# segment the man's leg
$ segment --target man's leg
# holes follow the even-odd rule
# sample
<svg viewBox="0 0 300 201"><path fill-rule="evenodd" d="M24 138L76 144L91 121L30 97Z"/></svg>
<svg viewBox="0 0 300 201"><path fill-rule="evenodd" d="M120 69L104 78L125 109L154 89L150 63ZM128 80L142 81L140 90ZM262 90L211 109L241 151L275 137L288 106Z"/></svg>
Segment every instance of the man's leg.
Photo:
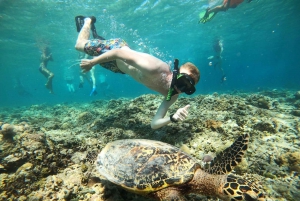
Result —
<svg viewBox="0 0 300 201"><path fill-rule="evenodd" d="M79 51L84 52L84 47L88 40L89 40L90 34L91 24L92 20L89 18L85 18L84 20L84 24L82 28L79 33L76 43L75 48Z"/></svg>
<svg viewBox="0 0 300 201"><path fill-rule="evenodd" d="M223 6L225 10L222 11L225 11L229 9L231 0L228 0Z"/></svg>

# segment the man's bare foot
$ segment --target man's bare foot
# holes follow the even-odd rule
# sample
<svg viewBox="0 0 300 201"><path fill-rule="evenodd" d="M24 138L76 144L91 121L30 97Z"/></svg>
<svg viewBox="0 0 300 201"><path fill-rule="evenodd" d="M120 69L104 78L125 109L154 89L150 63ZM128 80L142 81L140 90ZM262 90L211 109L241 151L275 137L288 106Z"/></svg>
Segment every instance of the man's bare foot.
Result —
<svg viewBox="0 0 300 201"><path fill-rule="evenodd" d="M86 23L87 23L91 24L92 20L91 18L87 17L84 19L85 24Z"/></svg>

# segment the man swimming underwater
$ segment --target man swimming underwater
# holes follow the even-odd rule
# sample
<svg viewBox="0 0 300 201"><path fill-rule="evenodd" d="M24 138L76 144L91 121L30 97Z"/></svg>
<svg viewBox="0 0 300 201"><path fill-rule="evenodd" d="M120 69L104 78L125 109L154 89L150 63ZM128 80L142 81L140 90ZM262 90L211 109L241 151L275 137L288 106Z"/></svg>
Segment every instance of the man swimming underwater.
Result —
<svg viewBox="0 0 300 201"><path fill-rule="evenodd" d="M128 74L129 75L138 82L151 89L161 94L165 97L152 120L151 124L151 128L156 129L173 122L182 121L187 118L189 105L186 106L179 109L173 114L166 117L167 112L169 108L178 98L179 94L183 92L189 95L193 94L195 91L195 84L197 84L200 78L200 73L197 67L193 64L189 62L185 63L178 69L173 72L170 69L169 65L161 60L149 54L135 51L129 48L128 44L124 40L119 38L106 40L102 39L97 39L89 40L90 29L95 39L98 37L94 24L97 21L95 17L76 16L75 18L77 29L79 32L75 47L78 51L84 52L92 56L96 56L92 59L82 59L80 66L84 72L88 71L97 64L99 64L105 68L116 73ZM175 64L178 65L178 60L176 60Z"/></svg>

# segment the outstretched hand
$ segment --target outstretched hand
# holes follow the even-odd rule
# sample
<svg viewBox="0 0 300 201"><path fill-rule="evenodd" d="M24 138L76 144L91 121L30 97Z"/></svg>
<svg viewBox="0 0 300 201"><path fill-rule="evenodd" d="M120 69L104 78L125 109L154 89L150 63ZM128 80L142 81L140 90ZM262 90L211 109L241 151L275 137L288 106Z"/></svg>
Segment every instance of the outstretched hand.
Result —
<svg viewBox="0 0 300 201"><path fill-rule="evenodd" d="M92 64L91 60L87 59L82 59L80 65L81 68L83 73L90 71L94 65Z"/></svg>
<svg viewBox="0 0 300 201"><path fill-rule="evenodd" d="M191 105L186 105L185 107L178 109L174 115L173 114L173 119L175 119L177 121L182 121L186 119L188 115L188 110L190 106Z"/></svg>

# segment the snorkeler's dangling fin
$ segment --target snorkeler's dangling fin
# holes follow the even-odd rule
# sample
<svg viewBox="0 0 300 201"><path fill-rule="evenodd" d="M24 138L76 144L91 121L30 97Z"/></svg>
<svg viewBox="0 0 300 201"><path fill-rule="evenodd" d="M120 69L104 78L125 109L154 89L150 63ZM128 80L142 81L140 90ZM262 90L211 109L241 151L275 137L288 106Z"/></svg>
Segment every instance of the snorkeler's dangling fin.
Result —
<svg viewBox="0 0 300 201"><path fill-rule="evenodd" d="M77 32L81 32L80 31L84 24L84 18L86 17L82 16L76 16L75 19L76 26L77 30Z"/></svg>
<svg viewBox="0 0 300 201"><path fill-rule="evenodd" d="M104 37L98 35L96 29L95 25L93 24L91 24L91 29L94 40L95 39L105 40L105 38L102 38Z"/></svg>
<svg viewBox="0 0 300 201"><path fill-rule="evenodd" d="M75 19L76 24L77 32L81 32L80 31L84 24L84 20L85 18L89 18L93 21L91 23L93 26L96 21L96 18L93 16L88 17L82 16L76 16Z"/></svg>

